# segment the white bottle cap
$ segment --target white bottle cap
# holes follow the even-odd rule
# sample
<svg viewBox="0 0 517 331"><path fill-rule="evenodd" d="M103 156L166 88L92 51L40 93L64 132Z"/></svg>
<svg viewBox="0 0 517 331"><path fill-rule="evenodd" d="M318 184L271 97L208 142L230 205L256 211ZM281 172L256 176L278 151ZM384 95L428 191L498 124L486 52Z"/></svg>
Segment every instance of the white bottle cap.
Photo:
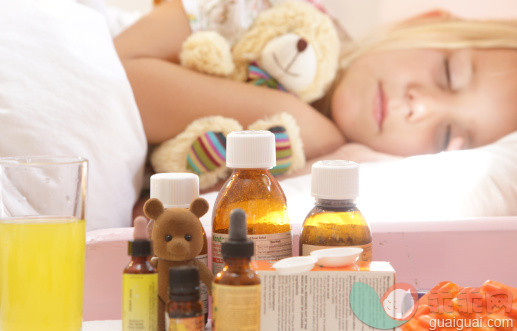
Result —
<svg viewBox="0 0 517 331"><path fill-rule="evenodd" d="M151 176L150 193L150 197L159 199L161 201L165 208L188 208L193 200L199 196L199 179L197 175L190 173L159 173Z"/></svg>
<svg viewBox="0 0 517 331"><path fill-rule="evenodd" d="M226 142L226 165L230 168L257 168L268 169L273 168L276 164L276 152L275 137L273 133L269 131L249 131L235 131L228 134Z"/></svg>
<svg viewBox="0 0 517 331"><path fill-rule="evenodd" d="M326 160L317 162L312 166L311 183L311 188L312 196L318 199L343 200L355 199L358 195L359 188L358 187L359 168L357 163L343 160Z"/></svg>

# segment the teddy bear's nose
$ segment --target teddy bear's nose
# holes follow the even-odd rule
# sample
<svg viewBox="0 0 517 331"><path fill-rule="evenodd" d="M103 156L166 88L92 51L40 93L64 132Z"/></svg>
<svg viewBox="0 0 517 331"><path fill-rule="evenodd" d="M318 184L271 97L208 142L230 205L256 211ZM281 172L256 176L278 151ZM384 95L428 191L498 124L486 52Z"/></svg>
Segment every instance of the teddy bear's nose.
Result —
<svg viewBox="0 0 517 331"><path fill-rule="evenodd" d="M307 44L308 45L306 40L302 38L300 38L297 43L297 48L298 52L302 52L307 48Z"/></svg>

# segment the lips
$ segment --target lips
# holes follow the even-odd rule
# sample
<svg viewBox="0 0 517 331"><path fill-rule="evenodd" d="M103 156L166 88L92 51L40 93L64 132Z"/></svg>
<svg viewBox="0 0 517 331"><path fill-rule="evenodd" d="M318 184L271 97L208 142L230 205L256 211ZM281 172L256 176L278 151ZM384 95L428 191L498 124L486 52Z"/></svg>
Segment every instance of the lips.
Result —
<svg viewBox="0 0 517 331"><path fill-rule="evenodd" d="M374 119L377 125L379 132L382 131L383 124L387 114L386 99L386 97L381 83L379 83L378 86L377 91L375 95L374 102Z"/></svg>

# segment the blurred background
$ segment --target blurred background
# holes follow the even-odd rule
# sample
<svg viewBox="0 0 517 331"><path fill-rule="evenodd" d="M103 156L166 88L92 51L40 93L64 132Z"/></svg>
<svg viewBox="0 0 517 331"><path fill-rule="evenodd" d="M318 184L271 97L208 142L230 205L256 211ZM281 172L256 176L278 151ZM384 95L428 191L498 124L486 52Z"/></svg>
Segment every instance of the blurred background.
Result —
<svg viewBox="0 0 517 331"><path fill-rule="evenodd" d="M444 9L458 16L468 18L502 18L517 19L517 0L494 0L490 1L482 0L371 0L316 0L323 4L328 11L340 21L343 26L354 39L360 37L373 28L382 24L403 19L429 11L437 9ZM153 0L106 0L106 5L120 8L126 11L144 13L150 10L153 4Z"/></svg>

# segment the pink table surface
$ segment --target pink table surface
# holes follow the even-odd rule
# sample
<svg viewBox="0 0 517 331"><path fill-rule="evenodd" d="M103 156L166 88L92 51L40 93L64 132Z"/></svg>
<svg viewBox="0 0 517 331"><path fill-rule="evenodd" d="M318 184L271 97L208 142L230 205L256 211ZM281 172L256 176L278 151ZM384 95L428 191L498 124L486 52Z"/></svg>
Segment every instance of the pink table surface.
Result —
<svg viewBox="0 0 517 331"><path fill-rule="evenodd" d="M418 289L429 289L441 281L448 280L464 286L478 286L488 279L495 280L517 288L517 268L513 254L517 251L517 217L494 217L489 218L427 222L371 223L373 235L373 259L379 261L390 261L396 271L397 281L411 284ZM119 228L93 231L87 233L86 265L85 274L84 320L117 320L121 318L121 279L122 271L129 260L127 253L127 242L132 236L132 228ZM298 254L298 235L301 224L293 224L293 254ZM205 229L210 237L210 227L205 224Z"/></svg>

